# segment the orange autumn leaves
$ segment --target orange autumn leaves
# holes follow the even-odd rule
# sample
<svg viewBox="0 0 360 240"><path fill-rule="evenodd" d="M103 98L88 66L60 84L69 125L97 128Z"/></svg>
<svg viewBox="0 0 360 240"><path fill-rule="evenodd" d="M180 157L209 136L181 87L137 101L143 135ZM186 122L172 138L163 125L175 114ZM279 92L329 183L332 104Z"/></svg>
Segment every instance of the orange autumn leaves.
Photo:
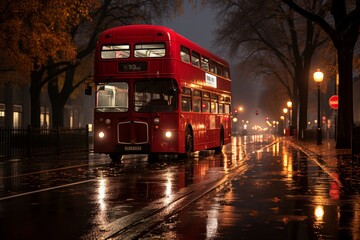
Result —
<svg viewBox="0 0 360 240"><path fill-rule="evenodd" d="M58 60L75 60L76 54L76 48L72 39L71 32L71 28L78 25L89 16L89 12L94 10L98 5L98 0L26 0L3 0L0 4L0 53L2 57L0 61L0 67L3 69L11 69L23 71L30 71L37 67L45 64L50 58Z"/></svg>

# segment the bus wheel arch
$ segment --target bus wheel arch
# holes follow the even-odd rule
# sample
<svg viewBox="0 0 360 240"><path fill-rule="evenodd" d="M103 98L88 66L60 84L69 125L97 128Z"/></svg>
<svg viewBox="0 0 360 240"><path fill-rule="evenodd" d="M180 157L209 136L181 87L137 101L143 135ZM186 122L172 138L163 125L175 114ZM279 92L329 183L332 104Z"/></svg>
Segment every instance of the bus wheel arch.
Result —
<svg viewBox="0 0 360 240"><path fill-rule="evenodd" d="M215 147L215 152L216 154L221 153L224 143L224 129L222 124L220 128L220 133L219 146L217 147Z"/></svg>
<svg viewBox="0 0 360 240"><path fill-rule="evenodd" d="M194 145L193 130L190 124L186 127L185 134L185 155L189 157L194 150Z"/></svg>
<svg viewBox="0 0 360 240"><path fill-rule="evenodd" d="M122 155L117 153L110 153L109 156L112 161L116 162L120 162L122 157Z"/></svg>

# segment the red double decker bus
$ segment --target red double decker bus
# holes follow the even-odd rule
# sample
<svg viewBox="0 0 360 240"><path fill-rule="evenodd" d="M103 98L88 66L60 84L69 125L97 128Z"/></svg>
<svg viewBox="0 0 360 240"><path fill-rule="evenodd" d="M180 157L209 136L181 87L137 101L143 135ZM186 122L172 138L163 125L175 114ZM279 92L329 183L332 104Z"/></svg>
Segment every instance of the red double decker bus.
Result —
<svg viewBox="0 0 360 240"><path fill-rule="evenodd" d="M125 154L148 154L155 159L160 154L174 154L189 156L192 152L207 149L215 149L218 153L224 145L230 142L231 134L231 83L228 63L220 58L166 27L151 25L128 25L105 30L100 36L96 48L94 81L96 86L96 104L94 112L94 152L109 154L111 159L118 160Z"/></svg>

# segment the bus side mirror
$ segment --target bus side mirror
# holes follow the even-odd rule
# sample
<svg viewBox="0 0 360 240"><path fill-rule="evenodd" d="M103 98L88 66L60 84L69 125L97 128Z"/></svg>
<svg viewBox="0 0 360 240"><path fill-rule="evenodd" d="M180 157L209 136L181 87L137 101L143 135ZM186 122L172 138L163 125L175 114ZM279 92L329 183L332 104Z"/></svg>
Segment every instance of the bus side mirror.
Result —
<svg viewBox="0 0 360 240"><path fill-rule="evenodd" d="M169 89L169 91L168 95L174 96L175 95L178 93L178 89L175 87L173 87Z"/></svg>
<svg viewBox="0 0 360 240"><path fill-rule="evenodd" d="M92 95L92 86L88 85L85 87L85 95Z"/></svg>

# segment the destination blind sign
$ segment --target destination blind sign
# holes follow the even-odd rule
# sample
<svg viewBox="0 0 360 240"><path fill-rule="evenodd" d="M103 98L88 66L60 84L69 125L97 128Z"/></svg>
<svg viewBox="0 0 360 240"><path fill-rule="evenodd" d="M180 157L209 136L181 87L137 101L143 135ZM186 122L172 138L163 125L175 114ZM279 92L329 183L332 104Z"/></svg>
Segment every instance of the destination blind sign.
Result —
<svg viewBox="0 0 360 240"><path fill-rule="evenodd" d="M146 71L147 69L147 63L145 62L128 62L126 63L119 63L118 66L118 71L121 72L131 72L142 71Z"/></svg>
<svg viewBox="0 0 360 240"><path fill-rule="evenodd" d="M206 85L216 88L217 88L217 80L216 76L206 73L205 74Z"/></svg>

